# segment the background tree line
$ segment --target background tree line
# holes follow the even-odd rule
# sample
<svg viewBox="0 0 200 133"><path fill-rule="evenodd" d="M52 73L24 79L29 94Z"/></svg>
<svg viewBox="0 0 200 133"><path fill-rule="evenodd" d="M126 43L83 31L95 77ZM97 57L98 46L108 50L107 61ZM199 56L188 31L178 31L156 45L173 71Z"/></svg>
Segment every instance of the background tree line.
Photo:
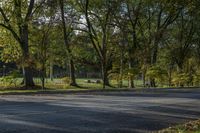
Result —
<svg viewBox="0 0 200 133"><path fill-rule="evenodd" d="M22 70L24 78L23 83L26 87L34 86L33 78L34 71L38 71L42 80L43 88L47 74L52 75L52 68L56 65L68 69L70 74L70 86L78 86L76 79L76 72L84 67L84 70L88 69L88 71L93 70L101 73L103 84L103 88L110 85L110 80L117 80L119 87L123 87L123 81L128 79L130 88L134 88L134 80L138 77L143 80L143 86L147 85L153 87L164 85L171 86L198 86L200 78L200 34L199 19L200 11L198 10L200 2L196 0L135 0L0 0L0 34L1 60L5 62L15 62L19 70Z"/></svg>

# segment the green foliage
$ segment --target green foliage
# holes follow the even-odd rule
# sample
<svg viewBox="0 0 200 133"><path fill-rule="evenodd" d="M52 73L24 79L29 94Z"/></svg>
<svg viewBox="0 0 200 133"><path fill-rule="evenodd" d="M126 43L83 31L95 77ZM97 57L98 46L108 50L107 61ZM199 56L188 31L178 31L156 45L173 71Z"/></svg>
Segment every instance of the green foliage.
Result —
<svg viewBox="0 0 200 133"><path fill-rule="evenodd" d="M193 77L193 82L195 86L199 86L200 84L200 74L195 74Z"/></svg>
<svg viewBox="0 0 200 133"><path fill-rule="evenodd" d="M20 64L21 56L22 58L22 53L20 48L19 45L16 45L16 41L15 41L10 33L4 30L1 30L0 33L1 31L0 36L1 36L0 41L1 39L0 44L1 49L2 47L1 56L1 60L6 63L13 62L18 62L16 63Z"/></svg>
<svg viewBox="0 0 200 133"><path fill-rule="evenodd" d="M108 77L111 81L113 84L118 84L119 85L121 81L121 78L123 80L124 75L121 75L120 72L120 68L119 67L121 66L117 66L119 65L115 63L114 65L113 63L113 67L112 70L111 70L108 72L109 76Z"/></svg>
<svg viewBox="0 0 200 133"><path fill-rule="evenodd" d="M199 86L200 84L200 71L198 69L195 74L192 75L192 81L194 86Z"/></svg>
<svg viewBox="0 0 200 133"><path fill-rule="evenodd" d="M16 86L18 81L18 78L22 75L17 71L12 71L9 75L5 76L4 75L1 79L1 83L2 81L5 86L14 84L16 88Z"/></svg>
<svg viewBox="0 0 200 133"><path fill-rule="evenodd" d="M54 0L48 1L35 1L33 8L29 8L29 0L1 0L0 5L0 49L1 61L14 63L21 67L29 67L45 73L49 73L50 66L54 68L56 66L66 70L69 65L69 60L73 60L77 71L87 70L88 71L96 70L100 72L102 67L108 74L110 79L118 82L132 78L141 77L141 72L146 79L146 81L154 79L161 84L166 84L170 79L177 86L190 84L199 85L200 75L198 71L200 68L200 20L199 1L195 0L190 0L186 1L180 0L121 0L89 0L88 8L86 8L87 0L63 0L65 21L65 26L64 30L59 13L61 13L58 1ZM10 82L15 76L10 76L3 77L3 80ZM69 79L65 77L62 82L69 83ZM65 44L63 38L63 33L66 29ZM32 13L26 13L32 9ZM29 29L25 30L26 24Z"/></svg>
<svg viewBox="0 0 200 133"><path fill-rule="evenodd" d="M175 73L172 80L173 84L175 84L177 86L182 86L186 85L191 82L190 77L191 76L187 73Z"/></svg>
<svg viewBox="0 0 200 133"><path fill-rule="evenodd" d="M160 84L161 82L161 84L166 82L167 75L167 71L159 66L151 66L147 71L147 72L146 74L147 78L151 79L155 78Z"/></svg>
<svg viewBox="0 0 200 133"><path fill-rule="evenodd" d="M70 84L71 81L69 77L65 77L60 80L65 84Z"/></svg>
<svg viewBox="0 0 200 133"><path fill-rule="evenodd" d="M129 78L127 77L131 77L130 76L135 78L140 72L139 68L135 67L134 68L130 68L132 69L128 68L124 70L124 74L127 80Z"/></svg>
<svg viewBox="0 0 200 133"><path fill-rule="evenodd" d="M109 78L113 84L118 84L119 86L121 78L120 76L122 76L118 73L111 73L110 75L109 73Z"/></svg>
<svg viewBox="0 0 200 133"><path fill-rule="evenodd" d="M159 131L157 132L160 133L199 133L200 131L200 120L195 120L197 121L191 121L187 123L180 125L179 125L172 127Z"/></svg>

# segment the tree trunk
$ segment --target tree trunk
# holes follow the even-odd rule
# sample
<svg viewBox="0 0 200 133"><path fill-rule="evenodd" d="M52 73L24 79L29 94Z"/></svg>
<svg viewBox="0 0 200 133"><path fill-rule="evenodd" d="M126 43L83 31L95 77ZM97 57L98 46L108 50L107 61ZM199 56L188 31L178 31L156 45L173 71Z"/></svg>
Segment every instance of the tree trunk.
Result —
<svg viewBox="0 0 200 133"><path fill-rule="evenodd" d="M46 75L45 62L42 62L42 67L41 74L42 88L44 91L45 87L45 79Z"/></svg>
<svg viewBox="0 0 200 133"><path fill-rule="evenodd" d="M155 65L157 62L158 46L159 40L159 38L158 40L156 36L154 43L154 45L152 53L151 61L151 65ZM156 85L155 78L151 78L150 81L150 86L152 87L156 87Z"/></svg>
<svg viewBox="0 0 200 133"><path fill-rule="evenodd" d="M109 82L108 75L106 67L106 65L105 61L102 61L102 67L101 65L102 69L102 73L103 85L103 89L107 88L106 87L106 86L110 86Z"/></svg>
<svg viewBox="0 0 200 133"><path fill-rule="evenodd" d="M41 76L42 80L41 78L42 82L42 88L44 91L45 87L45 80L44 71L42 71L42 78Z"/></svg>
<svg viewBox="0 0 200 133"><path fill-rule="evenodd" d="M155 79L153 78L151 78L150 81L150 86L152 87L156 87Z"/></svg>
<svg viewBox="0 0 200 133"><path fill-rule="evenodd" d="M168 83L169 85L167 86L171 87L172 85L172 68L173 67L169 66L169 70L168 75L169 73Z"/></svg>
<svg viewBox="0 0 200 133"><path fill-rule="evenodd" d="M132 76L130 76L129 79L129 86L130 90L131 88L135 88L134 81Z"/></svg>
<svg viewBox="0 0 200 133"><path fill-rule="evenodd" d="M157 48L157 44L155 41L154 48L152 54L151 65L155 65L157 61L157 52L158 46ZM150 86L152 87L156 87L156 85L155 78L150 78Z"/></svg>
<svg viewBox="0 0 200 133"><path fill-rule="evenodd" d="M146 87L146 82L145 77L146 79L145 71L143 71L142 74L143 86L144 87Z"/></svg>
<svg viewBox="0 0 200 133"><path fill-rule="evenodd" d="M50 68L49 73L49 77L52 82L53 80L53 64L54 63L50 62L50 66L49 70Z"/></svg>
<svg viewBox="0 0 200 133"><path fill-rule="evenodd" d="M32 64L28 64L30 63L29 60L29 49L28 34L28 24L25 24L21 26L20 29L20 33L21 43L23 55L24 61L25 62L24 73L25 74L24 77L24 83L26 87L33 87L35 85L33 80L32 69L30 66Z"/></svg>
<svg viewBox="0 0 200 133"><path fill-rule="evenodd" d="M178 65L178 71L179 73L183 73L184 71L183 62L181 61ZM179 82L179 87L184 87L184 83Z"/></svg>
<svg viewBox="0 0 200 133"><path fill-rule="evenodd" d="M75 75L75 68L73 60L70 60L70 86L77 86Z"/></svg>
<svg viewBox="0 0 200 133"><path fill-rule="evenodd" d="M25 70L24 81L25 86L27 87L31 87L35 86L34 81L33 83L32 69L29 67L25 67L24 70ZM29 88L27 88L27 89L28 89Z"/></svg>
<svg viewBox="0 0 200 133"><path fill-rule="evenodd" d="M70 78L71 82L70 85L73 86L77 86L76 80L75 77L75 70L74 63L72 59L71 51L68 40L69 39L67 35L66 24L64 13L64 5L63 0L59 0L59 4L61 12L62 25L63 31L64 42L68 53L70 60L69 58L70 68Z"/></svg>
<svg viewBox="0 0 200 133"><path fill-rule="evenodd" d="M120 75L119 79L120 77L119 82L119 88L122 88L123 86L123 72L124 66L123 68L124 55L124 51L123 53L124 49L124 48L121 49L121 53L120 66Z"/></svg>
<svg viewBox="0 0 200 133"><path fill-rule="evenodd" d="M135 88L134 83L134 78L132 74L129 76L129 82L127 83L129 83L128 87L131 88ZM132 65L132 61L133 60L129 59L129 70L132 70L133 66Z"/></svg>

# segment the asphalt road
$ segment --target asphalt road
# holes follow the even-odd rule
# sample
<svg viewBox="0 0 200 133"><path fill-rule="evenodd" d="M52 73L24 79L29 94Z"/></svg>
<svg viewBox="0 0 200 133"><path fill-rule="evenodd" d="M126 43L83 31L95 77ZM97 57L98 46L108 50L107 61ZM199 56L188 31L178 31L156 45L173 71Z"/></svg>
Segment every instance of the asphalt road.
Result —
<svg viewBox="0 0 200 133"><path fill-rule="evenodd" d="M85 94L58 94L41 96L41 95L34 96L16 95L12 95L0 96L0 133L130 133L141 132L141 133L154 131L171 126L200 118L200 89L165 89L161 90L151 90L143 92L117 92Z"/></svg>

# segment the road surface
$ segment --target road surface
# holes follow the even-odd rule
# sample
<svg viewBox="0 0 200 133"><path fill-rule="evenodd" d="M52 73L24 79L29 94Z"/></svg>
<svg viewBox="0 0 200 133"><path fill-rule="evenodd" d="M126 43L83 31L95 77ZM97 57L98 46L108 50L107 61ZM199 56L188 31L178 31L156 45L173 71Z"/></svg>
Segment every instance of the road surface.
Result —
<svg viewBox="0 0 200 133"><path fill-rule="evenodd" d="M200 118L200 89L150 89L149 91L139 92L104 92L76 94L64 94L42 95L4 95L0 96L0 133L138 133L151 132L171 126Z"/></svg>

